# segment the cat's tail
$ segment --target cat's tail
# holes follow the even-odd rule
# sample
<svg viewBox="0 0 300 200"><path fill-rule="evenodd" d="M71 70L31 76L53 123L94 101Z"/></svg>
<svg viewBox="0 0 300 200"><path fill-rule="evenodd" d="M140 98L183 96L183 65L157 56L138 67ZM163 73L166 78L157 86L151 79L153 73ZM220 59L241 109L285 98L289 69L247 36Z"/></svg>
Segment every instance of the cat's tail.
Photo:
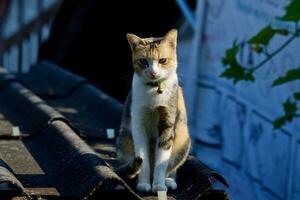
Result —
<svg viewBox="0 0 300 200"><path fill-rule="evenodd" d="M127 177L130 179L132 179L136 177L140 172L142 167L143 159L141 157L137 157L127 165L127 170L126 168L127 173Z"/></svg>
<svg viewBox="0 0 300 200"><path fill-rule="evenodd" d="M129 179L134 179L140 172L142 167L143 159L140 157L135 157L132 161L124 165L117 169L117 174L124 179L131 180Z"/></svg>

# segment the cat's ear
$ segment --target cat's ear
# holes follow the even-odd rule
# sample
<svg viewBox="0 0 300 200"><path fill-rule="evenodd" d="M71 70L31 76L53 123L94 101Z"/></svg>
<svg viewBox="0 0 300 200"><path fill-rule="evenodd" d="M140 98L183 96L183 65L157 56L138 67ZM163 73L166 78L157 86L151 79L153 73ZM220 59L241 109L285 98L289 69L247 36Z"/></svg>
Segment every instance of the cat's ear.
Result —
<svg viewBox="0 0 300 200"><path fill-rule="evenodd" d="M127 33L127 39L130 45L132 51L133 50L137 47L135 46L137 46L141 44L145 44L144 43L143 39L142 39L135 35L130 33Z"/></svg>
<svg viewBox="0 0 300 200"><path fill-rule="evenodd" d="M163 37L163 41L168 42L171 47L176 48L177 44L177 31L176 29L172 29Z"/></svg>

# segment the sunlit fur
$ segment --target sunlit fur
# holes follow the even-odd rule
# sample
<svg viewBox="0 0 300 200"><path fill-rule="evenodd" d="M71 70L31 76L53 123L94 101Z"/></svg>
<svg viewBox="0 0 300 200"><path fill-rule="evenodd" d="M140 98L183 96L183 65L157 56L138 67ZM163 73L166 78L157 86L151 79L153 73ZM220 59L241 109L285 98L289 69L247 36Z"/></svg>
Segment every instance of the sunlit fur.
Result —
<svg viewBox="0 0 300 200"><path fill-rule="evenodd" d="M128 34L127 37L131 47L132 51L132 57L133 65L135 72L146 80L150 81L154 81L166 79L170 74L176 72L177 64L176 43L177 31L171 30L165 37L159 38L146 38L142 39L132 34ZM157 70L159 79L153 80L148 78L147 73L151 70L153 70L153 66ZM150 65L149 68L144 69L139 63L139 59L147 59ZM162 58L167 59L167 62L161 65L158 60Z"/></svg>
<svg viewBox="0 0 300 200"><path fill-rule="evenodd" d="M116 142L117 152L118 158L125 163L129 163L137 157L142 158L143 162L138 177L137 190L145 192L169 189L176 189L175 175L178 167L182 165L188 155L190 147L190 139L188 131L185 105L181 87L178 84L178 80L176 71L177 65L176 45L177 43L177 31L173 29L161 38L140 38L133 34L126 34L132 51L132 60L135 73L133 77L132 90L127 99L124 106L124 110L119 135ZM163 93L159 94L154 86L149 85L149 82L160 82L164 85L164 89ZM146 68L142 63L140 59L146 59L148 64ZM156 76L152 77L150 72L155 70Z"/></svg>

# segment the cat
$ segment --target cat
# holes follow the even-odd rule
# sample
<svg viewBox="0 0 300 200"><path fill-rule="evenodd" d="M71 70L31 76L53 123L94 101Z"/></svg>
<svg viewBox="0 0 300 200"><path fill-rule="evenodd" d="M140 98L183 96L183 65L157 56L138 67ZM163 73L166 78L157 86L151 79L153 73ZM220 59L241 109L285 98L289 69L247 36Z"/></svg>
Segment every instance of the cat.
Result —
<svg viewBox="0 0 300 200"><path fill-rule="evenodd" d="M117 157L124 163L130 163L128 166L129 172L128 177L133 178L138 177L137 182L136 189L141 192L150 192L165 191L169 189L174 190L177 188L176 177L176 171L185 161L189 153L191 142L188 130L186 112L183 94L181 87L179 86L177 72L177 55L176 51L177 43L177 30L172 28L164 37L158 38L140 38L133 34L128 33L127 37L132 53L132 58L134 73L132 83L132 88L125 102L124 109L119 134L116 140Z"/></svg>

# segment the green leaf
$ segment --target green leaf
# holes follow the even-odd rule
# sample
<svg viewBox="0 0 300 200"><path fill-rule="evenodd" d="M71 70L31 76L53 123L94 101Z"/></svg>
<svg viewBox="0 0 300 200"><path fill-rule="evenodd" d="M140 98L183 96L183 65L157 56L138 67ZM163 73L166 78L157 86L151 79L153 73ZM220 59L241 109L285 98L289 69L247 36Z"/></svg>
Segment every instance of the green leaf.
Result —
<svg viewBox="0 0 300 200"><path fill-rule="evenodd" d="M233 79L234 84L238 82L238 81L243 79L244 69L238 66L232 66L228 68L219 76L224 77L225 77L229 79Z"/></svg>
<svg viewBox="0 0 300 200"><path fill-rule="evenodd" d="M257 44L268 45L271 39L272 39L276 32L276 30L275 30L270 26L272 25L269 25L265 27L255 35L251 38L248 41L249 44Z"/></svg>
<svg viewBox="0 0 300 200"><path fill-rule="evenodd" d="M291 102L289 98L283 103L283 107L284 109L285 115L276 119L273 123L273 125L275 129L280 128L285 124L288 122L291 122L294 118L298 116L296 113L297 111L297 106L296 102ZM297 94L296 92L294 95ZM299 92L298 94L300 94Z"/></svg>
<svg viewBox="0 0 300 200"><path fill-rule="evenodd" d="M236 41L234 41L233 46L230 48L226 50L226 52L225 56L222 61L225 66L229 64L235 64L235 65L237 64L236 57L237 54L239 50L239 46L236 43Z"/></svg>
<svg viewBox="0 0 300 200"><path fill-rule="evenodd" d="M288 71L285 76L280 77L273 81L273 82L272 86L276 86L279 85L292 81L299 79L300 79L300 68L296 68L298 69L293 69Z"/></svg>
<svg viewBox="0 0 300 200"><path fill-rule="evenodd" d="M230 48L226 50L226 52L225 56L222 61L225 66L229 65L230 66L226 68L220 76L223 77L225 77L229 79L233 79L233 83L236 84L238 81L243 80L254 81L254 78L252 72L248 70L243 68L238 62L236 58L237 53L239 52L240 46L234 40L233 46Z"/></svg>
<svg viewBox="0 0 300 200"><path fill-rule="evenodd" d="M282 127L286 122L287 121L285 116L278 118L273 122L274 129L278 129Z"/></svg>
<svg viewBox="0 0 300 200"><path fill-rule="evenodd" d="M289 31L286 29L278 29L274 30L277 31L275 32L281 35L285 36L289 34Z"/></svg>
<svg viewBox="0 0 300 200"><path fill-rule="evenodd" d="M254 81L255 79L252 72L248 72L244 74L244 79L250 81Z"/></svg>
<svg viewBox="0 0 300 200"><path fill-rule="evenodd" d="M252 46L252 48L256 53L260 54L263 50L263 48L258 44L256 44Z"/></svg>
<svg viewBox="0 0 300 200"><path fill-rule="evenodd" d="M295 102L291 102L288 98L285 103L283 105L285 113L287 116L294 115L296 113L297 109L297 104Z"/></svg>
<svg viewBox="0 0 300 200"><path fill-rule="evenodd" d="M254 81L254 78L252 72L247 72L245 69L238 65L232 65L232 66L228 68L219 76L224 77L225 77L229 79L233 79L233 83L235 84L239 81L244 80L250 81Z"/></svg>
<svg viewBox="0 0 300 200"><path fill-rule="evenodd" d="M290 115L286 115L286 117L287 121L291 122L295 116L295 114L288 114Z"/></svg>
<svg viewBox="0 0 300 200"><path fill-rule="evenodd" d="M294 93L294 97L296 100L300 100L300 92L296 93Z"/></svg>
<svg viewBox="0 0 300 200"><path fill-rule="evenodd" d="M277 17L277 19L284 21L295 21L295 22L300 20L300 0L292 0L290 4L285 7L286 12L284 16L280 17Z"/></svg>

